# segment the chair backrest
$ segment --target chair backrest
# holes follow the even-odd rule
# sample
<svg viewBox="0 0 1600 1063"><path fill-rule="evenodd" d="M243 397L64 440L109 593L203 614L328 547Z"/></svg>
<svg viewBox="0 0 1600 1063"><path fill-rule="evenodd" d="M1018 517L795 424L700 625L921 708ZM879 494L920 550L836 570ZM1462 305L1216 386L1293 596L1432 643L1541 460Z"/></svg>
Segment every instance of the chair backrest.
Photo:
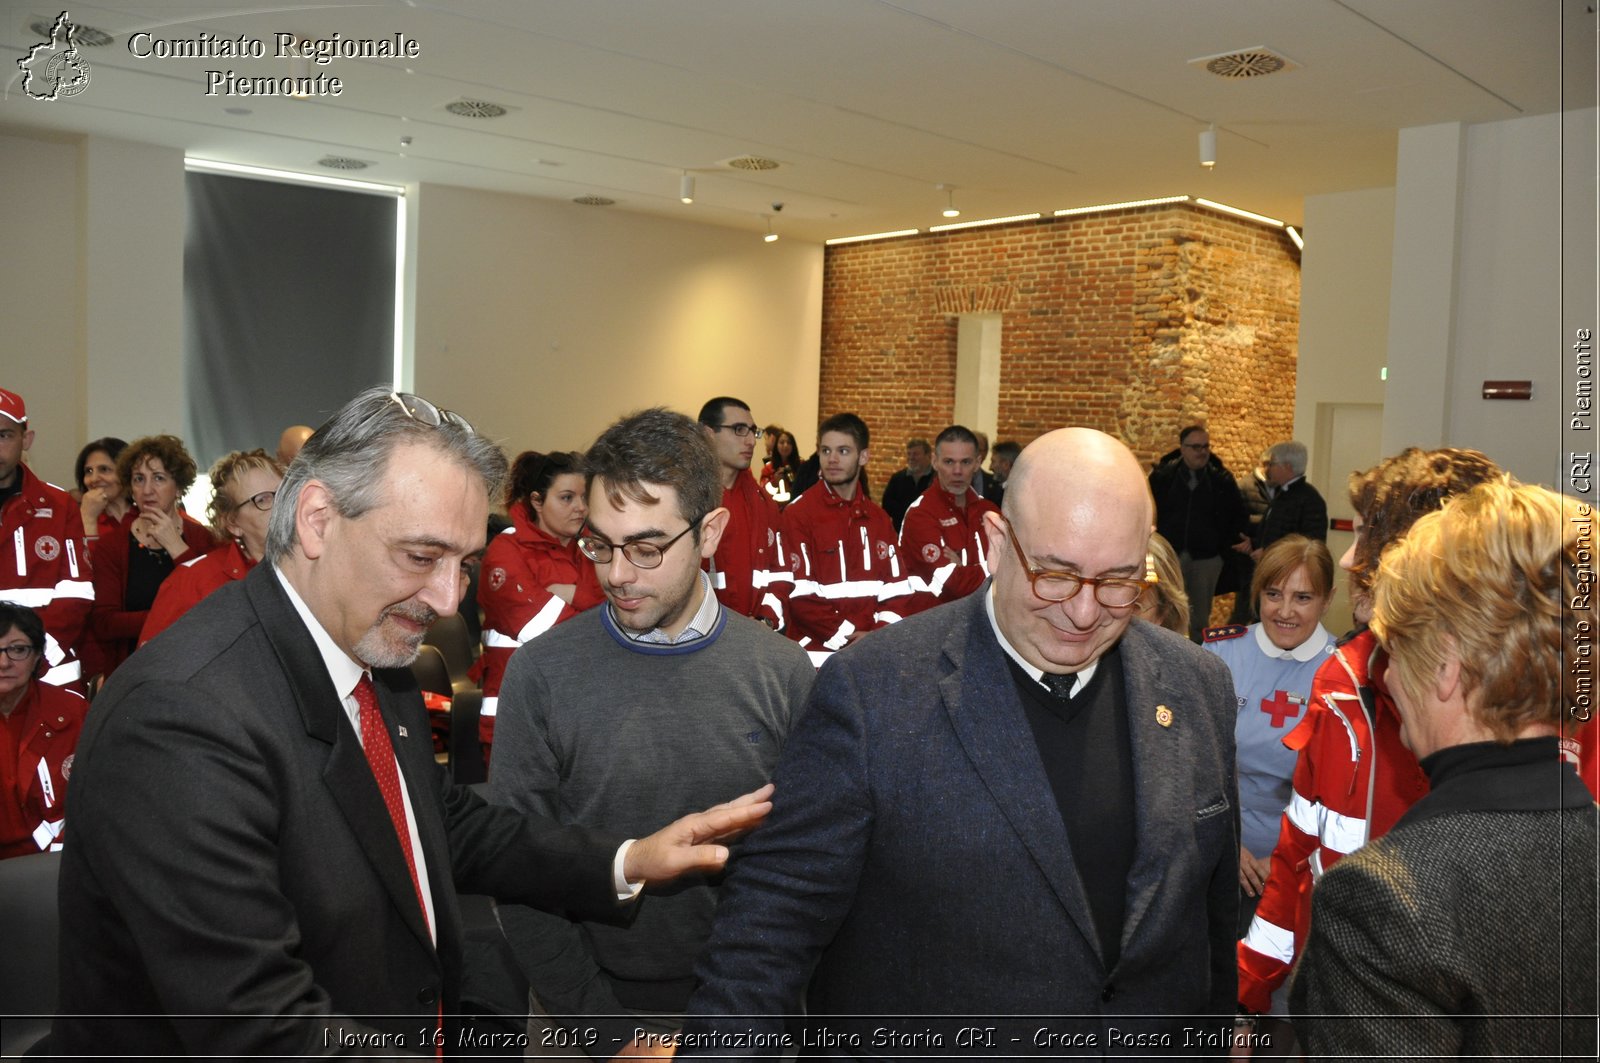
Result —
<svg viewBox="0 0 1600 1063"><path fill-rule="evenodd" d="M450 726L449 757L451 777L458 784L482 783L488 777L479 735L479 722L482 706L482 693L474 689L456 694L452 702Z"/></svg>
<svg viewBox="0 0 1600 1063"><path fill-rule="evenodd" d="M452 683L445 660L438 649L434 646L424 644L411 665L411 669L420 689L449 697L454 693Z"/></svg>
<svg viewBox="0 0 1600 1063"><path fill-rule="evenodd" d="M0 1056L15 1057L36 1046L48 1033L58 1002L58 926L57 884L62 853L45 852L0 860L0 943L4 958L0 962L0 1015L7 1016L0 1024Z"/></svg>
<svg viewBox="0 0 1600 1063"><path fill-rule="evenodd" d="M441 617L428 630L424 643L438 648L448 668L451 679L459 686L464 683L470 685L468 673L479 652L460 612L447 617Z"/></svg>

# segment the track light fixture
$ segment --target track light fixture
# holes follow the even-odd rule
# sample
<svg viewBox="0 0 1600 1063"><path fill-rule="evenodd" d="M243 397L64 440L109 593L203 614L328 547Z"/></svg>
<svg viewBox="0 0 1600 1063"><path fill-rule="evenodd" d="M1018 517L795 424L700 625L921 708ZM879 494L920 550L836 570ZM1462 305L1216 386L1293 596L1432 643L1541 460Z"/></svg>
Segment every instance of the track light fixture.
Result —
<svg viewBox="0 0 1600 1063"><path fill-rule="evenodd" d="M1209 170L1213 169L1216 163L1216 157L1217 135L1216 126L1213 122L1209 127L1199 133L1199 161L1202 168Z"/></svg>
<svg viewBox="0 0 1600 1063"><path fill-rule="evenodd" d="M695 179L693 175L684 170L680 179L680 201L684 204L693 204L695 196Z"/></svg>

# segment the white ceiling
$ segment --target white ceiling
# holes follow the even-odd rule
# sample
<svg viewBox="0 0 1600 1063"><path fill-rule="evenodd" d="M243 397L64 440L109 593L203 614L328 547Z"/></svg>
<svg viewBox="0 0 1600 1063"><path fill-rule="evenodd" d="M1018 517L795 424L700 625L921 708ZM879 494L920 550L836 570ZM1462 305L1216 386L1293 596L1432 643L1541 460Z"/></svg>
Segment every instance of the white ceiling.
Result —
<svg viewBox="0 0 1600 1063"><path fill-rule="evenodd" d="M613 210L645 212L761 231L779 201L774 223L781 234L808 240L938 224L948 183L966 220L1189 192L1299 223L1305 195L1393 184L1398 129L1444 122L1487 122L1561 110L1565 76L1569 106L1594 106L1594 0L454 0L388 0L324 5L158 0L71 5L71 20L113 35L112 45L81 49L92 70L90 86L76 97L44 103L24 96L16 63L39 38L28 24L58 15L57 0L0 0L0 129L98 134L182 148L197 157L326 174L316 160L331 153L373 163L360 177L394 183L435 182L567 200L590 193L616 200ZM289 63L270 57L277 32L309 38L415 38L416 60L340 59L314 70L341 78L343 95L310 99L206 97L203 71L232 68L243 76L286 76ZM160 38L262 38L269 58L244 60L135 58L127 37L143 29ZM1225 81L1188 60L1259 46L1278 51L1298 67L1266 77ZM457 118L443 107L464 97L502 103L511 113L494 121ZM1216 170L1198 167L1198 133L1213 121L1219 129ZM728 168L725 160L751 154L778 160L779 169L754 174ZM696 174L696 203L677 202L681 172Z"/></svg>

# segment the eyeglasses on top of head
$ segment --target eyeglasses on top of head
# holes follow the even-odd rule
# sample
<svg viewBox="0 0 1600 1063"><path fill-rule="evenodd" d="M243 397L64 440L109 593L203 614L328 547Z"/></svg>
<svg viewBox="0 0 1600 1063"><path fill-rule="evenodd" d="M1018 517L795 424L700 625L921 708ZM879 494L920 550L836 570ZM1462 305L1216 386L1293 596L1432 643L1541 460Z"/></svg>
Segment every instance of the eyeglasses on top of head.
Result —
<svg viewBox="0 0 1600 1063"><path fill-rule="evenodd" d="M23 661L39 651L30 643L14 643L0 647L0 652L13 661Z"/></svg>
<svg viewBox="0 0 1600 1063"><path fill-rule="evenodd" d="M426 399L412 393L395 391L390 393L389 399L400 407L410 419L429 427L438 428L447 424L468 434L475 434L475 430L469 422L458 414L437 406Z"/></svg>
<svg viewBox="0 0 1600 1063"><path fill-rule="evenodd" d="M1143 579L1124 577L1090 577L1072 572L1036 569L1028 559L1020 544L1010 520L1002 516L1017 558L1029 580L1034 594L1043 601L1063 602L1074 598L1085 585L1092 586L1094 599L1104 607L1114 609L1133 607L1146 587L1158 583L1152 555L1147 554L1145 561L1145 574Z"/></svg>
<svg viewBox="0 0 1600 1063"><path fill-rule="evenodd" d="M734 422L713 427L713 431L731 430L738 438L746 438L759 431L758 426L752 423Z"/></svg>
<svg viewBox="0 0 1600 1063"><path fill-rule="evenodd" d="M680 539L699 526L703 516L688 523L687 527L662 544L640 540L630 541L620 545L614 544L588 529L576 539L579 550L594 563L603 565L611 562L616 551L620 550L629 563L639 569L652 569L660 566L666 552Z"/></svg>

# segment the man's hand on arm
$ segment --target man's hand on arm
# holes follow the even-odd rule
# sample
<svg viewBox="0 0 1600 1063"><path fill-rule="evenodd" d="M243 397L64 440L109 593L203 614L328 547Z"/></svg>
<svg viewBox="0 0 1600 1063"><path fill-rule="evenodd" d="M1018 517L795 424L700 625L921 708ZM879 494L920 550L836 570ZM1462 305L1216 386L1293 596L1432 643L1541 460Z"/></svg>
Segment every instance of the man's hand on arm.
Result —
<svg viewBox="0 0 1600 1063"><path fill-rule="evenodd" d="M731 840L758 825L771 810L772 784L703 811L682 817L653 834L630 844L624 862L624 874L627 882L647 884L671 880L691 871L716 871L726 863L729 853L725 846L717 843Z"/></svg>

